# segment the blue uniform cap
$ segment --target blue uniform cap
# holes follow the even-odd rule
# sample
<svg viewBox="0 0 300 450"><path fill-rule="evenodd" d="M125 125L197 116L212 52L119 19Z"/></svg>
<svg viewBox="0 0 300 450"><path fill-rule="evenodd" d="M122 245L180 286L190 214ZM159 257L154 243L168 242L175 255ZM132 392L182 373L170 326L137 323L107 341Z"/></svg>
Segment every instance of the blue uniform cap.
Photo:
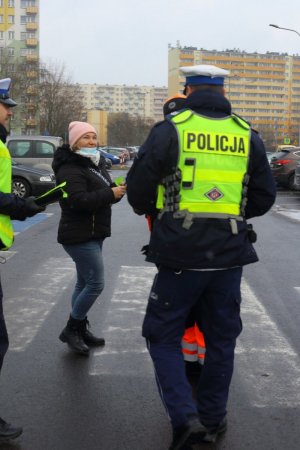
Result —
<svg viewBox="0 0 300 450"><path fill-rule="evenodd" d="M215 66L209 65L197 65L195 66L190 66L180 67L181 72L185 75L186 79L185 86L190 85L205 85L203 84L212 85L216 85L223 86L225 77L229 76L230 72L224 69Z"/></svg>
<svg viewBox="0 0 300 450"><path fill-rule="evenodd" d="M10 78L0 79L0 103L2 103L10 107L13 107L17 105L17 103L9 97L9 91L11 83L11 79Z"/></svg>

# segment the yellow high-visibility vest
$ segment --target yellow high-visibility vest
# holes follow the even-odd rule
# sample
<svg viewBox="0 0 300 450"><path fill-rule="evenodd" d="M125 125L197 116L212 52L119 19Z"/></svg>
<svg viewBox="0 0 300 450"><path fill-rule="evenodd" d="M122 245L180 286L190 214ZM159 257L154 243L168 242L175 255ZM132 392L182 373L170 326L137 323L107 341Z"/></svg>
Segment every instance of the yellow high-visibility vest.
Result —
<svg viewBox="0 0 300 450"><path fill-rule="evenodd" d="M7 193L11 193L11 175L12 177L11 158L10 154L4 143L0 139L0 192ZM3 245L0 250L6 250L11 247L13 243L14 237L12 224L9 216L0 213L0 240Z"/></svg>
<svg viewBox="0 0 300 450"><path fill-rule="evenodd" d="M221 118L210 118L202 116L190 110L186 110L174 116L171 120L177 130L179 146L179 154L176 174L166 177L159 188L156 207L162 211L174 211L174 217L180 218L184 216L180 212L198 217L229 218L242 219L245 202L248 178L247 172L250 148L251 130L249 124L234 115Z"/></svg>

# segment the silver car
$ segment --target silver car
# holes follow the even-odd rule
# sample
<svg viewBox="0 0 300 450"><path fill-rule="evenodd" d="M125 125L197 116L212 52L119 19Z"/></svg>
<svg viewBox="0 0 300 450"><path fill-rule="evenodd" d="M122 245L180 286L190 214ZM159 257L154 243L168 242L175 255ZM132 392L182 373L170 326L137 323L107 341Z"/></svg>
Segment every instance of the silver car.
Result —
<svg viewBox="0 0 300 450"><path fill-rule="evenodd" d="M8 136L6 144L12 157L17 163L24 164L31 167L47 170L49 172L53 172L51 164L52 164L53 156L56 149L63 144L63 140L61 137L47 136L37 136L21 135L19 136Z"/></svg>

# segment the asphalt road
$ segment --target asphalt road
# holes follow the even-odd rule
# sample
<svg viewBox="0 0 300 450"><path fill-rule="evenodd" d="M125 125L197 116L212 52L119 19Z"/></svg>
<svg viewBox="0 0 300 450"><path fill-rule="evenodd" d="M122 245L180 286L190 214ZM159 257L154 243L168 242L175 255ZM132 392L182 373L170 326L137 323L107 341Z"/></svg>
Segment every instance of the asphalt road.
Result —
<svg viewBox="0 0 300 450"><path fill-rule="evenodd" d="M7 263L0 266L5 298L4 305L10 337L10 349L6 357L0 380L0 415L15 424L21 424L24 428L23 436L10 444L0 445L0 449L31 450L166 450L171 440L171 430L156 389L152 366L141 335L141 326L150 286L155 269L145 261L139 250L147 242L148 232L144 218L134 215L125 199L113 207L113 236L105 241L104 248L106 287L98 303L94 305L89 318L94 332L103 335L107 341L105 348L93 350L88 358L76 356L57 338L68 317L70 298L74 282L74 266L56 239L59 210L57 205L50 206L46 212L19 225L14 247L6 253ZM234 374L228 407L229 430L215 445L203 445L198 449L239 450L298 450L300 438L299 422L300 412L300 347L299 332L300 310L300 261L298 247L300 232L298 217L289 215L291 211L300 211L300 194L283 191L278 192L276 204L266 216L252 220L258 235L257 250L261 261L244 269L242 315L244 330L238 341Z"/></svg>

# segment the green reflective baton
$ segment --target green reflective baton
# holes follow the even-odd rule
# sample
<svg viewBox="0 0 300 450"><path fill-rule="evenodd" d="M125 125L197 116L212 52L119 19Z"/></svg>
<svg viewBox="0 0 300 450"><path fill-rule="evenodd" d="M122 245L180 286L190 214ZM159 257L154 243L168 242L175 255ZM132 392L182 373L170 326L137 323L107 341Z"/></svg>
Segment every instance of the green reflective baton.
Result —
<svg viewBox="0 0 300 450"><path fill-rule="evenodd" d="M124 176L120 176L113 180L113 182L117 185L115 186L119 186L125 183L125 178Z"/></svg>
<svg viewBox="0 0 300 450"><path fill-rule="evenodd" d="M66 185L66 182L63 182L45 193L35 198L35 202L40 206L45 206L52 203L59 201L62 198L67 198L68 196L67 192L63 189Z"/></svg>

